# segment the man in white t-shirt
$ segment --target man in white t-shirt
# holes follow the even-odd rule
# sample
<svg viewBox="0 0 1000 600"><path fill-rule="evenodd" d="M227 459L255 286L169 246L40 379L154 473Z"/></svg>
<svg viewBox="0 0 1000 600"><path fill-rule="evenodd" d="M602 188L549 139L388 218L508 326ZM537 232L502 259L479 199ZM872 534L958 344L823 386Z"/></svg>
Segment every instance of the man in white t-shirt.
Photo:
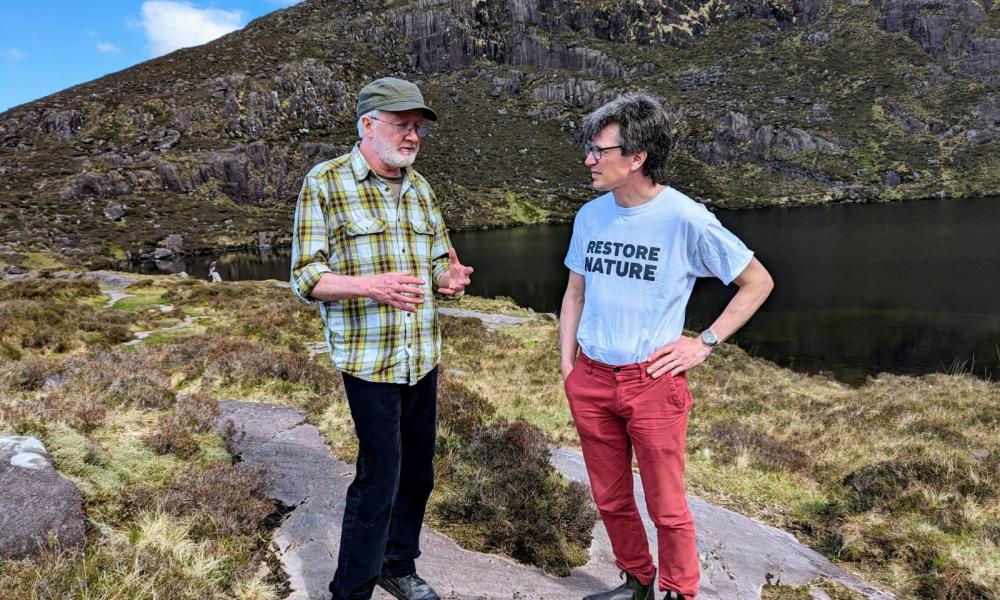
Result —
<svg viewBox="0 0 1000 600"><path fill-rule="evenodd" d="M669 122L661 103L651 95L625 95L599 108L584 120L585 164L590 168L594 188L607 193L584 205L577 215L565 264L571 271L560 314L561 369L570 406L578 432L595 500L610 537L617 564L626 577L623 586L589 596L584 600L653 600L656 571L634 498L631 467L633 449L637 457L648 511L657 530L659 585L668 599L695 598L700 576L693 521L686 501L683 476L687 418L693 402L684 373L702 363L721 341L729 337L756 312L774 287L770 275L749 249L702 205L666 185L667 157L670 149ZM686 305L697 277L714 277L740 288L720 316L698 337L682 336Z"/></svg>

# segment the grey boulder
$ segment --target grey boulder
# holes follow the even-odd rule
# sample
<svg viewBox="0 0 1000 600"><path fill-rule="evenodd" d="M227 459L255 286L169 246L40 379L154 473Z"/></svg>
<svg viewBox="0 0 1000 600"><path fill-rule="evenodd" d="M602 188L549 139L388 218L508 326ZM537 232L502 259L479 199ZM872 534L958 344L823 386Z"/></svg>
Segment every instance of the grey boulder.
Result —
<svg viewBox="0 0 1000 600"><path fill-rule="evenodd" d="M20 559L36 554L52 540L62 549L82 549L85 543L84 515L81 495L76 485L63 477L55 470L41 441L34 437L16 436L2 436L0 440L0 539L0 560Z"/></svg>

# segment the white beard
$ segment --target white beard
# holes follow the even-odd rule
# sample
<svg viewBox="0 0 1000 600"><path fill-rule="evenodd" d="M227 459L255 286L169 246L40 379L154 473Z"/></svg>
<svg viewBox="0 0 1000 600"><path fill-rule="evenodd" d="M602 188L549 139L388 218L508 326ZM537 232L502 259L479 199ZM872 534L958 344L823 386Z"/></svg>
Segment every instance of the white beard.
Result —
<svg viewBox="0 0 1000 600"><path fill-rule="evenodd" d="M405 168L412 165L419 151L419 146L409 155L404 155L398 151L391 141L385 139L378 136L373 136L372 143L372 147L376 155L386 165L393 168Z"/></svg>

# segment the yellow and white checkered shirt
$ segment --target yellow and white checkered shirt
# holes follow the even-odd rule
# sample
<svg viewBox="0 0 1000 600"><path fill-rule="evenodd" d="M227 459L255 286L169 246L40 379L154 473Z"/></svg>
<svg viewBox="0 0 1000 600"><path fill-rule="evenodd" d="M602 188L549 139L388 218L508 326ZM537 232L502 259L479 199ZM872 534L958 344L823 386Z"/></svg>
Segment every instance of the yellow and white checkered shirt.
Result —
<svg viewBox="0 0 1000 600"><path fill-rule="evenodd" d="M412 168L406 169L398 202L394 199L388 183L375 175L356 145L350 153L316 165L306 176L296 206L292 242L291 287L302 301L315 302L309 295L320 278L326 271L351 277L403 271L424 280L424 300L412 314L364 297L319 303L329 353L335 369L369 381L413 385L438 364L441 342L433 284L448 269L450 241L432 190L427 181Z"/></svg>

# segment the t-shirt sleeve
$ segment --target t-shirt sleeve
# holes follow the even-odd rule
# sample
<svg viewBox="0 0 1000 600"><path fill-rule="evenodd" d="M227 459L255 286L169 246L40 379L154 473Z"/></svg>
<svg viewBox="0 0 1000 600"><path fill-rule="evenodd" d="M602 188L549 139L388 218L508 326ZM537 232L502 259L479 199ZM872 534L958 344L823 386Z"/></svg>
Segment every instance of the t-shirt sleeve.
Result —
<svg viewBox="0 0 1000 600"><path fill-rule="evenodd" d="M729 285L749 264L754 255L739 238L723 226L713 214L702 228L698 237L690 263L692 274L697 277L715 277L721 280L724 284Z"/></svg>
<svg viewBox="0 0 1000 600"><path fill-rule="evenodd" d="M579 212L575 218L573 230L567 254L564 260L564 265L572 271L582 275L585 273L584 264L585 261L584 254L583 228L582 219Z"/></svg>

